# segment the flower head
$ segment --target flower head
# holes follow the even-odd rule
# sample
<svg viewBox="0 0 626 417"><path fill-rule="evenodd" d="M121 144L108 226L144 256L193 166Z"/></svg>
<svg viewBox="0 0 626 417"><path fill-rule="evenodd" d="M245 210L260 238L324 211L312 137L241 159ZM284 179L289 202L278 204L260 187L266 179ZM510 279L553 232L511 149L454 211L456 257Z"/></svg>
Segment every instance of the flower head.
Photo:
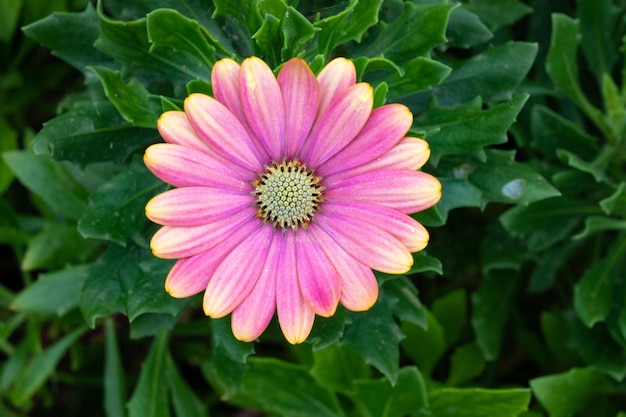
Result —
<svg viewBox="0 0 626 417"><path fill-rule="evenodd" d="M215 63L211 78L214 97L194 93L185 100L184 111L165 112L157 126L166 143L152 145L145 151L145 164L156 176L176 187L153 198L146 206L146 216L163 227L152 237L151 248L157 257L179 259L166 278L166 289L173 297L186 297L204 291L203 309L208 316L216 318L231 314L233 334L242 341L255 340L265 329L276 312L284 336L292 343L300 343L308 337L316 314L327 317L333 315L339 303L354 311L368 310L377 300L378 286L372 270L393 273L406 273L414 262L410 253L424 249L429 237L423 226L407 215L433 206L440 198L440 183L428 174L417 171L430 156L426 141L405 136L412 124L412 113L403 105L391 104L373 109L372 86L357 82L354 64L341 57L330 62L316 78L304 60L294 58L283 65L276 78L264 61L254 57L245 59L241 65L227 58Z"/></svg>

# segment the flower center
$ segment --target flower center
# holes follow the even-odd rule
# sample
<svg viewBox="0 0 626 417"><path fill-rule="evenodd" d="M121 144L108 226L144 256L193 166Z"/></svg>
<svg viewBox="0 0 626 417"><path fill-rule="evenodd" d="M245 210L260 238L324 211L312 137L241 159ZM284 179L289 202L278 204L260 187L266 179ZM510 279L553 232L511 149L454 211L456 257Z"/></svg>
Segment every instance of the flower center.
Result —
<svg viewBox="0 0 626 417"><path fill-rule="evenodd" d="M323 198L322 192L324 187L320 183L320 179L298 161L291 160L280 163L273 162L253 183L257 199L255 203L259 208L258 216L268 222L273 222L275 227L281 226L284 230L289 227L295 230L298 225L306 227L314 215L319 209L319 205Z"/></svg>

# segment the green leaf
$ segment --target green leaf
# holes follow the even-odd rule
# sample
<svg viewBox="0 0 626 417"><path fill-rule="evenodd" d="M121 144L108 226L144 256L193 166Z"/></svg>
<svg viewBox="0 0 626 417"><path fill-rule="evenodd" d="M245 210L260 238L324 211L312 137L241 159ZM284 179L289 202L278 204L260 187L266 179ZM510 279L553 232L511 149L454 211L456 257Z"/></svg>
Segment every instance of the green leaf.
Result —
<svg viewBox="0 0 626 417"><path fill-rule="evenodd" d="M23 0L13 1L2 0L0 3L0 41L8 43L13 36L18 23L21 9L23 5Z"/></svg>
<svg viewBox="0 0 626 417"><path fill-rule="evenodd" d="M439 133L428 139L431 150L430 162L436 165L442 156L458 154L460 155L475 154L484 160L484 154L483 147L495 144L503 143L507 141L506 133L527 100L528 95L520 94L510 101L496 105L486 110L482 110L482 100L477 98L461 106L450 109L439 107L435 99L430 103L426 114L416 119L414 125L414 129L432 130L439 129Z"/></svg>
<svg viewBox="0 0 626 417"><path fill-rule="evenodd" d="M233 334L231 328L229 318L211 319L211 336L215 355L222 356L236 362L244 364L246 363L248 356L254 353L254 344L242 342L236 339Z"/></svg>
<svg viewBox="0 0 626 417"><path fill-rule="evenodd" d="M400 16L392 22L380 22L380 31L377 37L369 42L367 46L357 49L356 54L367 56L382 56L397 63L405 62L417 56L429 57L431 48L446 42L445 32L449 16L455 5L449 5L444 3L434 4L417 5L411 2L406 2Z"/></svg>
<svg viewBox="0 0 626 417"><path fill-rule="evenodd" d="M368 411L367 415L385 417L401 417L409 415L428 406L426 384L417 368L413 366L408 367L403 367L398 374L398 380L396 384L392 386L387 379L369 380L356 380L354 383L356 390L351 396L354 401L358 403Z"/></svg>
<svg viewBox="0 0 626 417"><path fill-rule="evenodd" d="M52 54L63 60L88 77L92 76L91 72L85 68L93 65L115 68L117 65L113 59L97 50L93 46L98 36L99 21L98 14L90 2L82 13L54 13L23 28L26 34L52 51Z"/></svg>
<svg viewBox="0 0 626 417"><path fill-rule="evenodd" d="M612 0L577 0L577 12L580 22L580 32L582 36L582 48L586 57L586 61L596 76L596 80L600 80L603 74L612 72L613 66L618 56L615 52L617 48L615 41L616 37L613 34L616 22L620 19L621 9L613 5Z"/></svg>
<svg viewBox="0 0 626 417"><path fill-rule="evenodd" d="M172 357L168 354L166 372L169 388L172 398L173 408L177 417L203 417L207 416L207 405L196 395L192 389L183 378L178 370Z"/></svg>
<svg viewBox="0 0 626 417"><path fill-rule="evenodd" d="M75 225L69 225L54 223L46 225L42 231L29 240L28 244L21 263L21 268L26 271L47 268L60 268L71 262L84 262L92 255L97 246L97 242L84 239L78 232Z"/></svg>
<svg viewBox="0 0 626 417"><path fill-rule="evenodd" d="M105 326L105 353L103 379L103 384L104 406L107 417L126 417L125 403L126 393L126 385L124 372L118 346L115 325L113 319L107 319Z"/></svg>
<svg viewBox="0 0 626 417"><path fill-rule="evenodd" d="M216 60L214 53L219 42L197 21L186 17L175 10L169 9L157 9L147 14L147 28L148 38L151 43L151 53L163 48L171 52L167 55L176 63L182 65L205 80L210 80L210 71Z"/></svg>
<svg viewBox="0 0 626 417"><path fill-rule="evenodd" d="M436 299L431 306L431 312L438 322L442 327L444 331L446 346L450 346L456 343L460 337L467 321L467 297L464 290L458 289Z"/></svg>
<svg viewBox="0 0 626 417"><path fill-rule="evenodd" d="M614 231L626 230L626 220L617 219L603 216L590 216L585 219L584 229L572 237L574 240L585 239L589 237L593 234L603 232L609 230L616 230Z"/></svg>
<svg viewBox="0 0 626 417"><path fill-rule="evenodd" d="M400 344L403 351L421 370L426 375L431 375L435 366L444 353L446 348L444 330L433 315L427 311L427 323L426 327L420 327L410 322L406 321L401 323L401 331L407 336Z"/></svg>
<svg viewBox="0 0 626 417"><path fill-rule="evenodd" d="M148 200L164 189L165 185L148 170L140 159L136 157L127 169L114 177L108 182L104 184L90 196L88 205L78 223L78 230L84 237L98 239L111 240L123 246L126 244L126 239L141 231L148 223L143 213Z"/></svg>
<svg viewBox="0 0 626 417"><path fill-rule="evenodd" d="M612 245L607 256L595 262L590 268L586 270L581 279L576 285L574 289L574 306L579 317L583 323L589 327L593 327L595 323L605 320L611 308L611 300L617 284L617 280L623 278L623 268L626 251L626 232L623 232L621 236L616 243Z"/></svg>
<svg viewBox="0 0 626 417"><path fill-rule="evenodd" d="M342 11L334 15L321 19L313 24L320 30L318 37L318 51L327 59L329 58L333 49L338 45L346 41L346 29L347 23L355 8L358 2L355 0L350 0L348 4Z"/></svg>
<svg viewBox="0 0 626 417"><path fill-rule="evenodd" d="M122 117L128 122L135 126L139 127L156 128L156 124L161 112L161 101L159 96L152 95L139 83L137 79L132 79L129 83L125 83L119 71L115 71L102 67L90 67L89 69L95 73L102 83L106 96L117 109Z"/></svg>
<svg viewBox="0 0 626 417"><path fill-rule="evenodd" d="M468 389L448 388L443 388L429 393L430 410L431 416L444 417L484 417L488 416L507 417L515 417L527 410L531 397L530 389L490 389L472 388Z"/></svg>
<svg viewBox="0 0 626 417"><path fill-rule="evenodd" d="M34 155L30 152L17 150L6 152L2 155L5 162L24 186L41 199L56 213L72 219L78 219L84 210L85 204L86 190L70 176L67 170L62 165L54 163L47 158Z"/></svg>
<svg viewBox="0 0 626 417"><path fill-rule="evenodd" d="M37 155L45 155L57 160L68 160L76 163L81 166L91 163L103 161L121 161L127 158L134 152L145 149L148 145L161 140L156 129L137 128L133 127L122 119L114 105L107 101L97 101L95 102L77 102L70 111L46 123L34 140L34 150ZM63 183L46 181L47 187L58 186Z"/></svg>
<svg viewBox="0 0 626 417"><path fill-rule="evenodd" d="M480 207L482 192L466 178L440 178L439 179L442 185L442 199L437 203L437 207L442 216L447 220L449 211L456 208L465 207ZM472 169L469 164L463 164L457 172L462 175L464 168Z"/></svg>
<svg viewBox="0 0 626 417"><path fill-rule="evenodd" d="M521 42L509 42L502 45L487 48L484 52L464 61L458 66L452 69L450 74L437 89L435 95L439 104L444 107L453 107L469 101L479 96L486 102L510 100L516 88L525 77L533 64L538 48L537 44Z"/></svg>
<svg viewBox="0 0 626 417"><path fill-rule="evenodd" d="M626 219L626 182L621 182L616 189L614 193L610 196L600 201L599 205L602 209L606 215L612 215L621 217Z"/></svg>
<svg viewBox="0 0 626 417"><path fill-rule="evenodd" d="M142 366L137 385L127 405L129 417L170 417L170 411L167 390L167 353L168 333L162 332L155 337L147 357Z"/></svg>
<svg viewBox="0 0 626 417"><path fill-rule="evenodd" d="M482 191L482 203L493 202L510 203L527 205L532 202L561 195L559 191L551 185L540 175L532 169L514 160L515 151L485 150L487 161L477 165L469 175L470 182Z"/></svg>
<svg viewBox="0 0 626 417"><path fill-rule="evenodd" d="M141 258L136 246L127 249L115 244L110 244L104 253L92 266L88 277L84 284L79 304L86 321L90 327L94 329L96 319L116 313L126 313L126 294L122 289L122 277L136 277L140 272L138 264Z"/></svg>
<svg viewBox="0 0 626 417"><path fill-rule="evenodd" d="M167 313L152 313L148 312L148 313L141 314L134 318L130 325L130 339L139 339L153 336L163 331L170 331L175 327L178 317L172 315Z"/></svg>
<svg viewBox="0 0 626 417"><path fill-rule="evenodd" d="M230 401L248 408L253 408L280 415L295 415L305 417L340 417L344 415L334 394L327 389L316 384L306 367L289 363L273 358L250 357L236 396Z"/></svg>
<svg viewBox="0 0 626 417"><path fill-rule="evenodd" d="M424 57L416 57L408 62L402 67L403 73L399 74L395 73L386 79L389 89L388 96L390 100L396 100L418 92L427 90L442 83L450 73L451 68L437 61Z"/></svg>
<svg viewBox="0 0 626 417"><path fill-rule="evenodd" d="M281 57L284 62L291 58L297 56L302 52L306 52L305 48L308 43L315 35L319 29L314 26L309 20L293 7L289 6L283 18L281 27L283 38L283 46L281 50Z"/></svg>
<svg viewBox="0 0 626 417"><path fill-rule="evenodd" d="M510 25L532 11L530 7L518 0L499 0L497 3L490 0L469 0L465 6L468 10L477 15L487 24L491 30L495 32L498 28Z"/></svg>
<svg viewBox="0 0 626 417"><path fill-rule="evenodd" d="M341 343L352 347L364 358L366 362L374 366L389 379L394 385L398 377L399 359L398 344L403 336L393 318L392 307L386 297L381 297L371 309L365 312L349 312L351 323L346 325L344 336ZM376 339L376 343L371 342Z"/></svg>
<svg viewBox="0 0 626 417"><path fill-rule="evenodd" d="M370 373L369 368L360 355L350 347L337 344L332 344L325 348L313 351L313 364L311 368L310 373L315 379L318 384L331 390L348 394L353 392L355 380L368 377Z"/></svg>
<svg viewBox="0 0 626 417"><path fill-rule="evenodd" d="M310 334L306 339L306 343L312 344L313 348L313 352L334 344L343 336L346 323L349 319L346 310L343 308L338 308L334 315L328 318L320 317L316 317L313 327Z"/></svg>
<svg viewBox="0 0 626 417"><path fill-rule="evenodd" d="M280 27L281 21L275 16L270 14L266 14L262 24L258 31L253 34L252 37L258 46L265 61L266 61L273 67L277 66L280 62L280 53L277 47L283 43L280 37Z"/></svg>
<svg viewBox="0 0 626 417"><path fill-rule="evenodd" d="M481 256L481 261L483 273L487 273L493 269L506 269L519 270L526 259L526 255L521 241L509 235L499 223L493 223L488 226L488 236L482 241Z"/></svg>
<svg viewBox="0 0 626 417"><path fill-rule="evenodd" d="M10 394L11 401L17 406L23 406L31 398L50 376L67 349L79 339L86 329L81 327L66 335L57 341L42 352L38 353L26 367L17 380Z"/></svg>
<svg viewBox="0 0 626 417"><path fill-rule="evenodd" d="M556 157L558 150L565 150L573 153L581 157L585 157L596 154L598 150L597 139L593 136L586 132L577 124L570 121L548 108L540 105L536 105L532 109L531 123L532 139L532 146L547 156Z"/></svg>
<svg viewBox="0 0 626 417"><path fill-rule="evenodd" d="M229 16L235 18L239 23L248 28L248 33L255 33L260 28L263 19L259 10L259 0L255 0L242 2L237 2L230 0L213 0L216 8L213 14L213 18L221 16Z"/></svg>
<svg viewBox="0 0 626 417"><path fill-rule="evenodd" d="M384 282L384 296L389 297L392 301L391 303L394 314L402 320L408 321L425 329L427 328L427 312L418 297L418 291L414 284L404 275L399 277L390 279Z"/></svg>
<svg viewBox="0 0 626 417"><path fill-rule="evenodd" d="M8 151L12 151L18 148L18 137L17 133L7 122L4 117L0 117L0 136L2 139L0 142L0 155ZM2 157L0 160L0 194L4 193L4 192L13 180L14 174Z"/></svg>
<svg viewBox="0 0 626 417"><path fill-rule="evenodd" d="M565 366L571 366L574 364L579 363L580 359L569 345L570 333L567 322L561 316L549 311L545 311L541 314L540 321L542 333L550 352L559 364Z"/></svg>
<svg viewBox="0 0 626 417"><path fill-rule="evenodd" d="M493 34L485 24L481 22L477 15L469 11L463 3L460 7L455 8L450 15L446 35L448 40L447 45L466 49L474 46L478 46L487 42L493 38Z"/></svg>
<svg viewBox="0 0 626 417"><path fill-rule="evenodd" d="M451 357L450 371L446 384L452 386L459 385L469 381L482 373L485 367L485 363L481 349L477 344L472 342L457 347Z"/></svg>
<svg viewBox="0 0 626 417"><path fill-rule="evenodd" d="M476 340L486 360L492 361L497 359L500 349L502 334L512 306L512 302L519 278L517 273L493 271L484 277L480 287L471 297L473 309L471 320L472 326L476 335Z"/></svg>
<svg viewBox="0 0 626 417"><path fill-rule="evenodd" d="M548 412L550 417L572 417L591 400L597 399L599 394L608 390L612 386L606 377L596 370L592 368L574 368L564 373L536 378L530 381L530 386L534 395Z"/></svg>
<svg viewBox="0 0 626 417"><path fill-rule="evenodd" d="M89 266L83 265L79 266L71 266L61 270L45 274L41 274L36 281L27 287L20 293L16 297L11 305L12 309L23 312L51 316L55 315L61 317L77 306L80 294L83 284L87 278Z"/></svg>

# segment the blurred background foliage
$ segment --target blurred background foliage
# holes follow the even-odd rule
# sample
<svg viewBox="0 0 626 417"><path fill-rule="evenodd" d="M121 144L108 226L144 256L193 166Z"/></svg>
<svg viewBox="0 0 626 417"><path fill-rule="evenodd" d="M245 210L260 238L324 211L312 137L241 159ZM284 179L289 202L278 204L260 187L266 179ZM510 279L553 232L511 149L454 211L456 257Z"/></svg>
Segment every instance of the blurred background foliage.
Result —
<svg viewBox="0 0 626 417"><path fill-rule="evenodd" d="M268 416L626 417L626 140L625 44L626 0L497 0L225 1L80 1L0 0L0 241L2 245L0 299L0 416L9 416ZM408 104L416 117L412 132L428 139L433 157L427 169L442 180L444 196L437 208L417 216L433 234L426 253L417 254L414 270L398 279L379 274L383 297L369 313L355 314L340 310L334 319L318 321L309 342L296 347L284 343L275 325L255 344L241 344L230 337L229 321L203 318L199 299L171 300L161 287L171 263L153 258L145 244L155 229L143 216L143 204L164 186L146 172L138 156L146 145L159 140L153 124L161 111L177 108L188 92L210 92L209 71L216 57L260 55L274 66L298 54L318 70L330 56L345 55L354 59L361 78L375 85L377 105L387 100Z"/></svg>

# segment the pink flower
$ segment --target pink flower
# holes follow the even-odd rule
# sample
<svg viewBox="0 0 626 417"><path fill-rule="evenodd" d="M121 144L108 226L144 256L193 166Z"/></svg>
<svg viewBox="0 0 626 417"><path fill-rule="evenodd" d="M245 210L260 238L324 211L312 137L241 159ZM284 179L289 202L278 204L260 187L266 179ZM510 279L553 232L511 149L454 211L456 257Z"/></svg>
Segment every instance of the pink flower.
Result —
<svg viewBox="0 0 626 417"><path fill-rule="evenodd" d="M417 171L430 156L426 141L405 136L412 124L412 113L403 105L391 104L373 109L372 86L357 82L353 62L339 57L328 64L316 78L304 60L295 58L283 65L277 77L263 61L254 57L245 59L241 65L227 58L215 63L212 74L213 97L194 93L185 100L184 111L164 112L157 126L166 143L152 145L145 151L145 164L157 177L176 187L155 197L146 205L146 216L163 227L152 237L151 248L157 257L179 259L166 278L166 289L173 297L187 297L204 291L203 309L208 316L218 318L232 313L232 331L239 340L252 341L262 334L276 311L283 334L290 343L301 343L308 337L316 314L325 317L333 315L339 302L352 311L368 310L377 300L378 288L372 269L388 273L406 273L414 262L410 253L424 249L429 237L423 226L407 215L433 206L440 198L441 185L433 176Z"/></svg>

